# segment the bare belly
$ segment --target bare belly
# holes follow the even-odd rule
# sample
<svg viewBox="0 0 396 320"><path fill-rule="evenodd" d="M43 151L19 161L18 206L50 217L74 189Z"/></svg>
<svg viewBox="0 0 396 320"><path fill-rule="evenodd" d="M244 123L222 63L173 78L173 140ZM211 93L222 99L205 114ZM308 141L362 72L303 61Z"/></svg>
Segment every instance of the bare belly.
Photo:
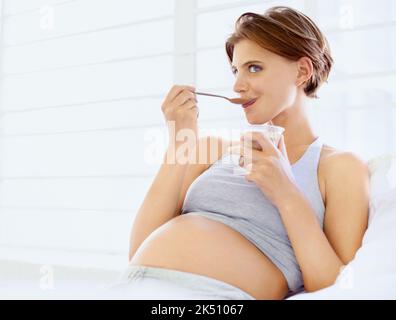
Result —
<svg viewBox="0 0 396 320"><path fill-rule="evenodd" d="M280 270L255 246L246 239L239 233L227 226L219 222L204 217L185 214L171 220L154 231L142 244L130 262L134 265L139 265L159 267L199 274L222 281L237 287L248 293L257 299L283 299L288 291L287 282Z"/></svg>

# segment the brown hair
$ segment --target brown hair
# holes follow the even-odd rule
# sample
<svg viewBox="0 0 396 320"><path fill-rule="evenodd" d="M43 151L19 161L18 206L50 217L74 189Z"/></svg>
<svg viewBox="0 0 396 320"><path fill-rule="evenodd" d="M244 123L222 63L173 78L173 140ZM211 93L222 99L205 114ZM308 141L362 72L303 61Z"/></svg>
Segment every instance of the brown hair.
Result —
<svg viewBox="0 0 396 320"><path fill-rule="evenodd" d="M228 58L230 63L232 63L234 47L238 42L245 39L253 41L263 48L290 60L297 61L303 57L307 57L311 59L313 66L313 75L307 82L305 86L304 91L308 97L317 98L316 92L323 83L327 81L333 62L330 49L327 40L317 26L309 17L298 11L288 7L280 6L276 6L267 10L263 15L249 12L245 13L239 17L235 25L235 30L227 40L225 45Z"/></svg>

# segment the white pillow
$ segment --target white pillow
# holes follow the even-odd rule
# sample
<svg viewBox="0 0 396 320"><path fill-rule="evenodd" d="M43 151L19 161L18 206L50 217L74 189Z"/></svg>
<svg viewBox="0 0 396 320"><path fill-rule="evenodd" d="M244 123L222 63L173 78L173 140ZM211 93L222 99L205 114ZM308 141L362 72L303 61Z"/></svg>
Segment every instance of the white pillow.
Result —
<svg viewBox="0 0 396 320"><path fill-rule="evenodd" d="M389 175L390 170L395 168L395 158L390 153L383 156L375 158L368 162L371 176L370 181L371 194L370 201L370 207L369 226L364 236L361 247L357 252L354 258L338 276L334 285L312 293L306 293L298 294L289 298L290 300L321 299L396 299L396 187L392 188L392 181Z"/></svg>
<svg viewBox="0 0 396 320"><path fill-rule="evenodd" d="M369 221L369 225L376 214L379 208L382 204L387 199L387 195L391 189L392 182L389 174L392 168L396 167L395 162L395 157L390 154L387 154L374 158L368 162L368 166L371 174L370 179L370 200Z"/></svg>

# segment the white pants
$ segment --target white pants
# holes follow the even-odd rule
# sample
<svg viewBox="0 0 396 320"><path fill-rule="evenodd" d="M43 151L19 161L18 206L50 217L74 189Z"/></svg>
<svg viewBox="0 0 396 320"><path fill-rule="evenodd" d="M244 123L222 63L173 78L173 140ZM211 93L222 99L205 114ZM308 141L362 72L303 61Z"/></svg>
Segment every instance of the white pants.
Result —
<svg viewBox="0 0 396 320"><path fill-rule="evenodd" d="M107 298L125 299L134 300L198 300L256 300L252 296L240 289L234 286L218 280L208 277L187 272L155 267L131 265L123 272L118 282L107 290Z"/></svg>

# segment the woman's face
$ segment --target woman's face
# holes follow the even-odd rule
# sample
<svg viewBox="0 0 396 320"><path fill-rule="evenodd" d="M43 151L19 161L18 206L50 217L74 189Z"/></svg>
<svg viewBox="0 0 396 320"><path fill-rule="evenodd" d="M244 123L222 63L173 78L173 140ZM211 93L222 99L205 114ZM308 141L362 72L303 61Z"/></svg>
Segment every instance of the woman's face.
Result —
<svg viewBox="0 0 396 320"><path fill-rule="evenodd" d="M273 53L261 47L255 43L249 40L243 40L235 45L234 50L232 66L232 71L235 77L234 91L238 93L242 98L257 99L255 103L244 109L247 119L250 124L263 124L268 122L273 119L283 111L292 107L296 100L299 89L297 84L298 76L298 71L297 62L291 61Z"/></svg>

